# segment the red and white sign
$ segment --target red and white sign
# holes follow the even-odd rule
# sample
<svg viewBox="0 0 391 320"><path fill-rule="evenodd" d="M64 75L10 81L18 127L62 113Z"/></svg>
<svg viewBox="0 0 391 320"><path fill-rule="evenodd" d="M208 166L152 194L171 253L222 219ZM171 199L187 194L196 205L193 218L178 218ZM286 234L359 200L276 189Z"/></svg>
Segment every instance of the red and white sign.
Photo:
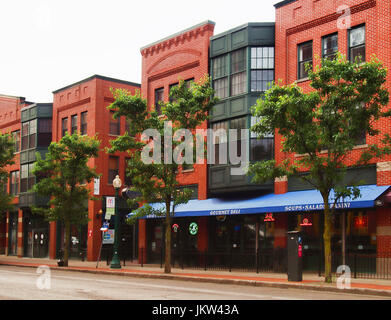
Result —
<svg viewBox="0 0 391 320"><path fill-rule="evenodd" d="M266 213L264 220L266 222L274 222L275 220L272 213Z"/></svg>

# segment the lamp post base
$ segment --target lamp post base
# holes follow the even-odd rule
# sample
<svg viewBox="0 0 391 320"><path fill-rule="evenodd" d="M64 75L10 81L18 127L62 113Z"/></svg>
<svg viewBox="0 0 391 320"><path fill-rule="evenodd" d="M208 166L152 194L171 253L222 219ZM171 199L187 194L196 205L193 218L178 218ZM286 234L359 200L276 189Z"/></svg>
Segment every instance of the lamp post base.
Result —
<svg viewBox="0 0 391 320"><path fill-rule="evenodd" d="M119 258L117 253L115 253L111 262L110 267L112 269L121 269L121 266Z"/></svg>

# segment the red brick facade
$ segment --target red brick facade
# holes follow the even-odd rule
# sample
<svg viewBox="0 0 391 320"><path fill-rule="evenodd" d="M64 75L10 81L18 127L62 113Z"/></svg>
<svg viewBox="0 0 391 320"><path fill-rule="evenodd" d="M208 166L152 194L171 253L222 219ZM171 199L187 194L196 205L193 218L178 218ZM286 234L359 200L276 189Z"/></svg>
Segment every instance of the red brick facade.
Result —
<svg viewBox="0 0 391 320"><path fill-rule="evenodd" d="M99 154L97 158L90 160L89 165L95 168L97 172L102 174L100 182L100 191L99 196L114 196L114 191L112 181L108 181L108 162L109 156L104 149L110 146L110 140L115 139L116 136L110 134L110 122L111 118L110 111L106 108L114 101L110 88L116 89L120 88L128 90L133 94L140 89L139 85L130 83L124 81L98 76L94 76L75 84L54 92L53 107L53 116L52 141L59 141L62 136L62 118L68 118L68 132L71 132L71 115L77 115L77 127L80 132L81 125L81 113L87 111L87 136L96 136L101 141ZM87 247L87 260L96 260L98 256L101 242L101 223L100 218L96 216L102 206L100 201L89 201L88 207L89 215ZM117 153L112 155L119 157L119 174L122 181L125 181L125 153ZM56 250L55 246L56 240L55 224L51 225L50 253L49 254L51 258L55 258ZM123 135L125 131L125 118L120 118L120 134ZM93 181L87 186L93 191Z"/></svg>
<svg viewBox="0 0 391 320"><path fill-rule="evenodd" d="M390 34L391 30L391 0L336 0L332 1L324 0L296 0L281 6L277 5L276 14L276 58L275 79L281 79L284 84L289 84L297 81L298 85L306 92L310 91L309 81L297 80L298 68L298 45L308 41L313 41L313 53L314 65L319 64L319 59L322 55L322 37L338 32L338 50L346 56L348 51L348 29L342 28L343 22L348 23L353 27L365 24L365 38L366 60L368 61L374 53L389 71L390 70L391 60ZM390 249L391 231L390 208L377 208L377 246L378 254ZM380 159L375 159L371 162L377 164L377 185L391 185L391 156ZM382 134L386 133L391 134L391 128L389 120L383 119L375 123L375 128L379 129ZM276 159L279 164L288 156L292 157L295 155L287 155L280 152L281 148L279 135L276 135ZM358 158L364 146L360 146L350 153L346 165L353 164ZM275 181L275 193L287 192L287 181ZM376 137L367 137L367 144L379 143L382 135ZM386 87L391 90L391 72L388 72ZM343 5L350 10L350 14L345 16L348 11L337 12L338 8Z"/></svg>
<svg viewBox="0 0 391 320"><path fill-rule="evenodd" d="M21 109L28 104L23 97L15 97L3 95L0 95L0 133L11 133L18 130L21 130ZM0 253L8 254L9 232L9 226L10 214L8 211L2 222L0 220ZM23 215L22 210L17 210L18 198L19 197L15 196L12 203L16 206L16 211L18 211L18 220L17 249L18 247L17 255L21 257L22 256L23 240L22 236L23 226L22 219ZM6 168L7 172L20 171L20 161L19 152L16 152L14 159L14 164ZM10 192L10 184L8 181L7 186L7 192Z"/></svg>

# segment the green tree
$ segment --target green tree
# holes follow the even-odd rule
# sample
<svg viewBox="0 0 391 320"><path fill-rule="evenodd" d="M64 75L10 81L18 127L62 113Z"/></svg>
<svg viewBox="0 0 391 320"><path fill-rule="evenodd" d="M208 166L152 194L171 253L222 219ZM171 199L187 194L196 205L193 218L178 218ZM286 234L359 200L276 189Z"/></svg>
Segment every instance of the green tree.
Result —
<svg viewBox="0 0 391 320"><path fill-rule="evenodd" d="M165 217L165 273L171 273L171 219L175 212L175 208L178 204L187 203L192 193L190 189L180 190L177 175L180 164L185 159L179 160L182 156L187 158L191 153L191 160L186 159L186 163L194 163L196 153L193 152L196 146L194 134L184 139L180 130L185 129L192 131L208 118L208 113L216 102L218 98L212 98L213 90L210 85L210 77L206 77L197 83L193 81L189 87L184 81L180 81L178 86L172 88L170 94L171 102L161 103L162 115L149 110L147 101L141 97L140 92L133 95L124 90L115 90L114 95L115 100L108 108L115 111L114 118L125 116L129 124L129 131L111 142L112 146L108 152L126 151L131 155L128 165L127 175L132 182L132 190L141 193L139 197L128 201L130 207L138 207L138 203L144 204L130 220L129 223L135 223L137 218L152 214ZM141 139L144 131L149 129L162 138L153 141ZM157 156L151 161L145 161L145 156L152 152ZM152 209L151 203L165 203L160 209ZM170 138L170 133L175 138L168 141L164 138ZM183 148L182 152L178 152L178 148Z"/></svg>
<svg viewBox="0 0 391 320"><path fill-rule="evenodd" d="M5 168L9 165L12 165L14 162L14 147L12 139L9 134L0 134L0 218L6 212L12 209L12 205L11 204L13 197L5 192L7 184L9 173Z"/></svg>
<svg viewBox="0 0 391 320"><path fill-rule="evenodd" d="M360 194L358 187L361 181L355 180L343 184L347 169L347 163L350 162L350 167L359 167L367 164L373 159L390 153L390 136L386 134L378 144L369 144L373 139L367 139L368 146L357 161L350 155L357 144L357 138L365 134L369 137L379 136L380 132L376 128L375 121L383 117L390 117L390 112L385 112L389 99L388 92L384 86L386 79L386 71L378 60L374 57L366 63L347 61L345 57L339 54L334 60L325 60L312 71L309 67L309 78L312 89L310 93L303 93L302 89L295 84L285 86L277 84L267 91L264 97L257 100L257 104L253 108L253 114L260 120L251 128L261 136L267 133L276 132L282 137L282 152L286 154L286 159L279 164L274 160L255 163L250 166L248 173L254 176L253 181L260 182L277 177L290 176L298 176L320 192L324 203L324 234L325 282L331 282L331 220L336 203L346 197L358 198ZM300 175L304 170L307 175ZM333 191L333 199L329 198Z"/></svg>
<svg viewBox="0 0 391 320"><path fill-rule="evenodd" d="M88 160L98 156L100 142L93 138L76 134L70 135L66 134L59 142L52 142L49 147L45 159L42 159L38 152L35 167L33 172L37 178L37 182L32 189L40 195L50 197L47 207L34 207L32 212L44 215L45 219L49 221L61 221L65 227L64 267L68 265L71 225L88 224L88 209L86 205L89 199L94 199L85 185L98 175L93 168L88 167Z"/></svg>

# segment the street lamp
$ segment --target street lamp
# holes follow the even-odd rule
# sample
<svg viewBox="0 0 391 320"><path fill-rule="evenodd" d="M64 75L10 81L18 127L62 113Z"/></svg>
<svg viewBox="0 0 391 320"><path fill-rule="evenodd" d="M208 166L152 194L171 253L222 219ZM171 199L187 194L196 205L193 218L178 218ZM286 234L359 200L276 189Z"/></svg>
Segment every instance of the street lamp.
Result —
<svg viewBox="0 0 391 320"><path fill-rule="evenodd" d="M113 181L113 186L115 190L115 209L114 213L115 219L114 240L114 252L112 260L110 266L110 268L116 269L120 269L122 267L121 266L118 254L119 234L119 227L120 219L118 211L118 196L119 190L122 184L121 180L117 174L115 178Z"/></svg>

